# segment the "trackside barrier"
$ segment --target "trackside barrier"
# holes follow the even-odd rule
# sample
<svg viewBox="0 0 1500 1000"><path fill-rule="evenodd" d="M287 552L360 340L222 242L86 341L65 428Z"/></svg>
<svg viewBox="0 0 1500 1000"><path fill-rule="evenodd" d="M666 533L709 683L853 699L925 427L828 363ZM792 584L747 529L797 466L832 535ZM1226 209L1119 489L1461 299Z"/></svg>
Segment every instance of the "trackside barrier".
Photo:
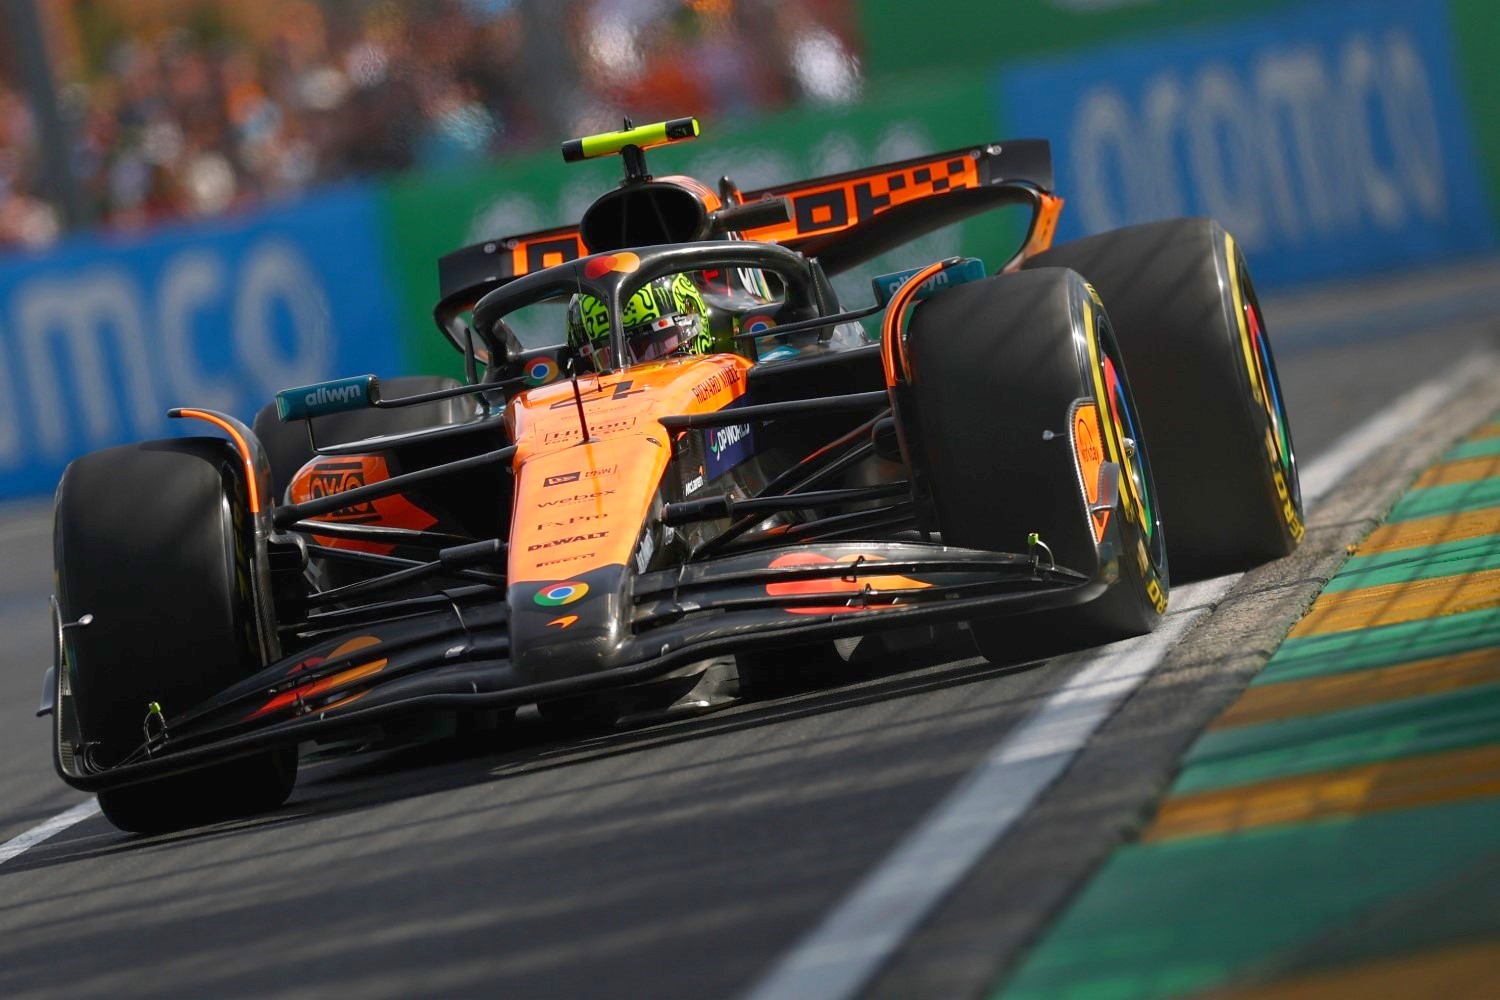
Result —
<svg viewBox="0 0 1500 1000"><path fill-rule="evenodd" d="M1388 0L1304 4L1264 15L1003 67L994 80L1008 132L1052 136L1060 189L1070 200L1057 234L1061 240L1129 224L1180 215L1213 215L1237 235L1263 287L1343 277L1488 252L1495 248L1495 223L1473 145L1470 113L1455 69L1453 32L1445 5Z"/></svg>
<svg viewBox="0 0 1500 1000"><path fill-rule="evenodd" d="M379 240L374 197L368 188L356 187L323 192L319 196L246 216L159 231L137 241L80 238L45 254L0 259L0 499L51 492L67 462L83 452L129 441L185 433L165 415L170 406L191 405L229 412L248 421L280 389L354 371L400 373L406 367L396 329L396 305Z"/></svg>

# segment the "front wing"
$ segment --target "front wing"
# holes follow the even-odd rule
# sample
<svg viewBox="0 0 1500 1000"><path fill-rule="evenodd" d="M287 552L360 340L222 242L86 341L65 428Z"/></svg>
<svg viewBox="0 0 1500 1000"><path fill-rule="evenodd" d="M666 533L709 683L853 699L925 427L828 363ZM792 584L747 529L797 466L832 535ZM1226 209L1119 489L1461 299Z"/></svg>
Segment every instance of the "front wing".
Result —
<svg viewBox="0 0 1500 1000"><path fill-rule="evenodd" d="M1065 569L1030 554L993 553L915 541L821 543L777 547L627 577L618 641L588 669L549 677L522 669L511 651L511 609L493 588L475 585L412 600L401 618L331 628L323 639L186 711L167 710L161 725L143 728L143 745L121 764L105 769L92 766L86 748L69 743L67 670L55 669L56 770L67 783L86 792L116 787L421 711L497 709L643 683L713 656L993 614L1018 614L1091 601L1114 580L1118 565L1112 532L1097 547L1095 566Z"/></svg>

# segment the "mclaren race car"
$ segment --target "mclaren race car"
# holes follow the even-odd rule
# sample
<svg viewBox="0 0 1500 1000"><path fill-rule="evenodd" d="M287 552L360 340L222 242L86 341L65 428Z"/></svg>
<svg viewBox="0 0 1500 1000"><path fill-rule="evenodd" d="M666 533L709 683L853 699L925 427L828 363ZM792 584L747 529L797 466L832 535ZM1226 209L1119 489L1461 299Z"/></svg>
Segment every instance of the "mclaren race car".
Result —
<svg viewBox="0 0 1500 1000"><path fill-rule="evenodd" d="M72 462L55 496L55 651L41 711L53 715L56 769L123 830L158 831L277 806L290 794L300 751L429 716L500 717L525 705L547 717L599 723L671 705L711 676L722 693L755 694L837 676L862 642L923 641L938 626L969 637L987 659L1020 662L1148 632L1168 608L1168 558L1179 581L1236 570L1289 553L1304 531L1293 446L1260 306L1236 241L1210 219L1145 224L1049 248L1059 211L1047 142L1022 140L983 145L757 191L648 174L645 149L698 135L693 118L566 142L565 160L621 154L625 176L572 226L476 244L441 259L437 326L463 355L467 379L357 377L285 390L252 424L192 406L170 411L211 434L108 448ZM839 303L828 277L956 220L1003 205L1028 207L1031 221L1015 257L995 268L958 257L874 279L872 302Z"/></svg>

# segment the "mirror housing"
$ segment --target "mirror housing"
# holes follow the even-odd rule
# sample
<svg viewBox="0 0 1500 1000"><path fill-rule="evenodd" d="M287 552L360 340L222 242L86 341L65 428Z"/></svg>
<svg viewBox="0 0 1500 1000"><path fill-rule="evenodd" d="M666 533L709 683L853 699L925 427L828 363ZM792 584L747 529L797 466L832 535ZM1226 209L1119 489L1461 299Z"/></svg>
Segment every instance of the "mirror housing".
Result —
<svg viewBox="0 0 1500 1000"><path fill-rule="evenodd" d="M282 423L372 407L379 399L379 382L375 374L338 379L279 391L275 398L278 416Z"/></svg>

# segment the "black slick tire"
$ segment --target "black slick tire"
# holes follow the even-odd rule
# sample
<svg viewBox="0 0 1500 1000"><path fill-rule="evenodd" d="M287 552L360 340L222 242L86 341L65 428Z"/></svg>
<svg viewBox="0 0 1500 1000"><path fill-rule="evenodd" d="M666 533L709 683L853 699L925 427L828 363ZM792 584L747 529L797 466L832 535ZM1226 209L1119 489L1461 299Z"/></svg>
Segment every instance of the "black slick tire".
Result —
<svg viewBox="0 0 1500 1000"><path fill-rule="evenodd" d="M1246 569L1292 552L1303 535L1303 511L1290 429L1260 306L1243 256L1233 239L1211 218L1188 218L1138 225L1063 244L1028 261L1026 268L1071 267L1094 286L1106 307L1128 366L1152 455L1164 519L1170 527L1172 568L1178 581L1201 579Z"/></svg>
<svg viewBox="0 0 1500 1000"><path fill-rule="evenodd" d="M1079 484L1080 475L1066 429L1080 400L1097 406L1106 425L1108 406L1094 372L1108 359L1118 378L1119 406L1128 411L1132 400L1105 313L1077 274L1062 268L1001 275L946 290L915 307L908 330L917 438L944 543L972 548L1025 553L1032 532L1048 544L1058 565L1090 570L1098 563L1097 536ZM1168 575L1146 444L1135 434L1126 457L1124 435L1107 430L1110 447L1132 478L1135 493L1122 481L1122 503L1135 503L1130 519L1119 506L1109 518L1104 538L1115 557L1115 580L1101 596L1082 604L1015 616L994 616L970 621L970 630L982 655L995 662L1022 662L1144 633L1154 628L1166 606Z"/></svg>
<svg viewBox="0 0 1500 1000"><path fill-rule="evenodd" d="M91 624L66 631L62 656L88 760L105 768L121 763L140 747L149 703L158 703L166 717L186 710L261 667L249 572L253 549L240 460L227 442L210 437L124 445L83 456L65 470L55 500L54 553L59 610L65 623L92 614ZM287 798L296 776L295 748L257 753L214 766L101 792L98 799L105 815L120 828L137 832L157 832L274 807Z"/></svg>
<svg viewBox="0 0 1500 1000"><path fill-rule="evenodd" d="M298 760L295 746L246 756L209 767L98 793L102 813L118 828L132 833L150 834L165 833L227 819L240 818L275 809L287 799L295 782Z"/></svg>

